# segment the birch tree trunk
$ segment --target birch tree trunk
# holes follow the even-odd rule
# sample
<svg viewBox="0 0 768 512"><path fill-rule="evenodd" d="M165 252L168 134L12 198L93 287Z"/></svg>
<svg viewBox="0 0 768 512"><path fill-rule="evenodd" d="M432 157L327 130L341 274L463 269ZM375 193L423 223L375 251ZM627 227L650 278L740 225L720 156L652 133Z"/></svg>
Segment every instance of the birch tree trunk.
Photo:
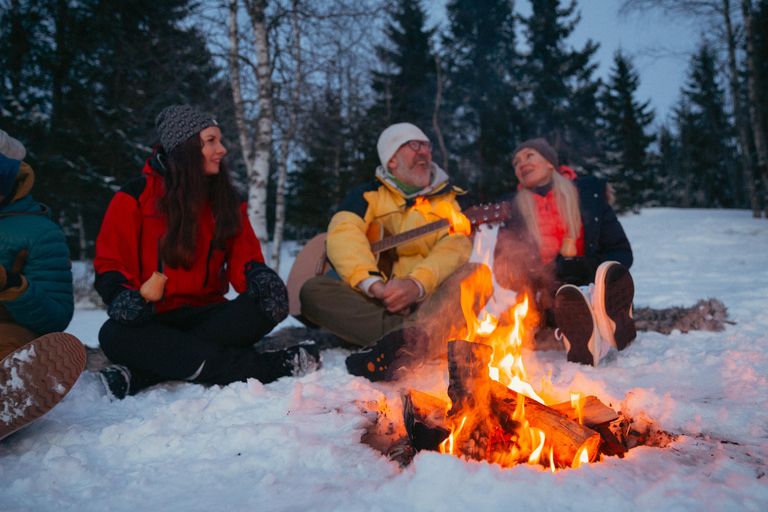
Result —
<svg viewBox="0 0 768 512"><path fill-rule="evenodd" d="M228 60L232 93L235 110L235 116L239 139L240 147L246 169L250 170L252 166L252 144L245 115L245 111L240 78L241 73L240 60L238 19L238 0L230 0L229 5L230 11L229 34L230 50Z"/></svg>
<svg viewBox="0 0 768 512"><path fill-rule="evenodd" d="M302 79L300 34L298 20L298 0L293 0L293 10L292 14L294 45L294 54L295 64L294 85L291 94L291 111L288 129L284 135L281 145L281 154L277 177L276 192L275 223L272 241L271 267L277 272L280 264L280 255L283 238L285 222L285 186L287 175L287 164L291 143L295 135L298 122L299 104Z"/></svg>
<svg viewBox="0 0 768 512"><path fill-rule="evenodd" d="M739 142L743 171L743 180L746 184L748 196L753 215L756 219L761 216L759 199L756 191L754 179L754 170L750 153L750 143L748 121L744 115L741 99L741 92L736 54L736 40L731 21L731 13L730 0L722 0L722 12L725 23L728 52L728 63L730 75L730 85L734 108L734 117L739 133Z"/></svg>
<svg viewBox="0 0 768 512"><path fill-rule="evenodd" d="M257 60L258 117L254 156L252 164L248 171L248 215L256 236L263 247L267 247L268 242L267 219L266 215L267 193L272 136L273 111L272 98L272 82L268 36L265 12L269 0L244 0L251 22L255 40Z"/></svg>
<svg viewBox="0 0 768 512"><path fill-rule="evenodd" d="M758 166L759 174L763 182L764 195L763 206L766 210L766 217L768 217L768 144L763 126L762 112L759 107L760 103L758 93L760 87L758 74L759 70L755 48L754 33L752 25L752 0L742 0L741 3L744 21L746 42L747 42L748 85L749 107L751 122L758 159Z"/></svg>

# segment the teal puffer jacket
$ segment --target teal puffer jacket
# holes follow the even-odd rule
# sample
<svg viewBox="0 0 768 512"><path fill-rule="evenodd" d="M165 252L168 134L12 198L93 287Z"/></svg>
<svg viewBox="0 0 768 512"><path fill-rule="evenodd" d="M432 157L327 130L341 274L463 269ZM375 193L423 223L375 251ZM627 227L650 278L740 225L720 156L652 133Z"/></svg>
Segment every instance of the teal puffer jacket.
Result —
<svg viewBox="0 0 768 512"><path fill-rule="evenodd" d="M65 238L58 226L51 221L48 209L33 200L31 196L25 195L0 210L0 264L11 270L19 252L28 251L26 263L20 272L25 281L21 288L11 289L0 292L0 303L10 314L16 322L25 326L40 335L64 330L72 318L74 309L71 264Z"/></svg>

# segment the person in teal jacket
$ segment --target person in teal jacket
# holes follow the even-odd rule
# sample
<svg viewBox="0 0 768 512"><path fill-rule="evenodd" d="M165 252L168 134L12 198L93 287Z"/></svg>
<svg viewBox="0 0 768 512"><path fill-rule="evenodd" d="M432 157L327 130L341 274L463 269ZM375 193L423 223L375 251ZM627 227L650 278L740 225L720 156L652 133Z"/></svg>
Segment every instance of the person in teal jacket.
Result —
<svg viewBox="0 0 768 512"><path fill-rule="evenodd" d="M86 357L83 345L74 336L60 332L68 326L74 312L71 266L68 249L63 233L51 220L48 208L34 201L29 194L34 181L34 171L22 161L26 153L24 146L0 129L0 439L37 419L54 407L71 389L84 367Z"/></svg>

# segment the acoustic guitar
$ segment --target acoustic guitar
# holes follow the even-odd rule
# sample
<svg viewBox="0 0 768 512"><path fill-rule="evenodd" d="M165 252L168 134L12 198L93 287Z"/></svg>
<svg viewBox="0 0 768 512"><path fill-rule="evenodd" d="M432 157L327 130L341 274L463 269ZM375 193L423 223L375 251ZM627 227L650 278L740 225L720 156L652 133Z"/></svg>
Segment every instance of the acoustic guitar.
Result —
<svg viewBox="0 0 768 512"><path fill-rule="evenodd" d="M332 268L326 257L325 247L326 233L322 233L308 241L297 256L292 267L286 284L289 297L289 311L292 316L297 316L301 314L300 307L299 292L304 283L313 277L323 275L329 272ZM426 235L450 227L450 222L446 219L440 219L411 230L396 235L386 236L382 225L378 222L372 222L366 235L371 245L371 251L377 258L377 265L384 275L390 275L392 263L396 260L395 247ZM462 212L468 219L473 227L486 223L500 221L507 219L511 216L511 207L509 203L504 203L476 206Z"/></svg>

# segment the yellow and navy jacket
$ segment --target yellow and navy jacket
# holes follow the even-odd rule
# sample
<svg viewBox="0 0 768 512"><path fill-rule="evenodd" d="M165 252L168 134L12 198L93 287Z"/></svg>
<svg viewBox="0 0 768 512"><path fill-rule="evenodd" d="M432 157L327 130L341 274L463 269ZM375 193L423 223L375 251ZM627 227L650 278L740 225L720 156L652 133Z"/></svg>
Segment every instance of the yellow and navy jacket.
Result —
<svg viewBox="0 0 768 512"><path fill-rule="evenodd" d="M460 189L450 185L447 174L433 162L431 183L426 189L406 197L387 177L383 167L378 166L375 180L350 191L339 210L331 219L326 240L326 250L328 258L343 281L355 288L366 278L377 276L387 279L378 269L366 235L369 225L375 221L381 223L387 235L395 235L412 230L439 219L433 212L425 216L413 208L416 197L423 197L429 201L433 211L437 203L447 200L457 211L461 211L455 197L465 193ZM393 266L391 279L415 278L424 288L425 296L431 295L440 284L453 272L468 261L472 246L466 236L457 234L450 235L447 228L411 241L396 247L397 259Z"/></svg>

